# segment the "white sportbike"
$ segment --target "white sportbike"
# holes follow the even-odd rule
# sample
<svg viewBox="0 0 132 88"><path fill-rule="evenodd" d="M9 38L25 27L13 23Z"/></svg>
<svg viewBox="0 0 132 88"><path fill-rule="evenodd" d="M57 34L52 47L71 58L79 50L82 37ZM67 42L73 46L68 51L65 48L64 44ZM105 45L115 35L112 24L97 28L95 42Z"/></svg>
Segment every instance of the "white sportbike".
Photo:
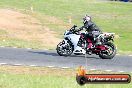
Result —
<svg viewBox="0 0 132 88"><path fill-rule="evenodd" d="M73 52L76 55L84 54L87 53L91 55L92 54L100 55L98 56L101 57L103 59L112 59L116 54L116 49L115 45L110 41L112 40L113 42L114 34L115 33L103 33L98 36L98 37L96 38L101 40L101 44L96 46L94 46L94 43L88 38L89 39L83 39L83 37L85 36L86 32L82 33L80 33L76 32L75 28L78 27L74 25L70 30L66 30L64 34L64 38L63 41L58 44L56 49L58 54L61 56L70 56ZM82 44L81 46L83 47L80 47L77 45L80 38L82 38L83 40L83 43L80 44Z"/></svg>

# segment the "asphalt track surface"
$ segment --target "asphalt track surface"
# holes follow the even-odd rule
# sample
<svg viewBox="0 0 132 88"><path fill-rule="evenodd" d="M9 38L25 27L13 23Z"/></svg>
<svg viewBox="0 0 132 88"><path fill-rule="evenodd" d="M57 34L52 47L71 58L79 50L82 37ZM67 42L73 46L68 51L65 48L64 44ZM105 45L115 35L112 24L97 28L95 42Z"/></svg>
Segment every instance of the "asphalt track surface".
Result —
<svg viewBox="0 0 132 88"><path fill-rule="evenodd" d="M84 66L87 66L88 71L89 70L103 70L108 71L125 72L132 72L132 56L117 55L112 59L100 59L98 56L94 55L87 55L87 58L83 55L78 56L74 55L72 55L68 57L59 56L56 52L57 51L41 50L23 49L13 48L3 47L5 48L0 48L0 64L2 65L6 64L11 65L16 65L33 66L40 66L53 67L70 68L76 68L81 65ZM86 65L86 61L87 59L87 65Z"/></svg>

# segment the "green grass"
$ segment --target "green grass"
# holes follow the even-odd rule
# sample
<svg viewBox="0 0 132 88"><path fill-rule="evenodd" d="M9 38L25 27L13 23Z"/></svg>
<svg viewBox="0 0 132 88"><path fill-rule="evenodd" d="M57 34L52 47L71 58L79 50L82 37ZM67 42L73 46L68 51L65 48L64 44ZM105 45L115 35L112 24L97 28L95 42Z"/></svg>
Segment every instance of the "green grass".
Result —
<svg viewBox="0 0 132 88"><path fill-rule="evenodd" d="M57 69L52 68L38 67L23 67L5 66L1 66L0 69L0 88L130 88L132 87L132 83L126 84L87 84L83 86L78 85L76 82L76 77L75 79L76 71L72 69L63 69L55 68ZM103 73L101 72L103 71L91 71L88 73ZM108 72L102 72L105 73L109 74L108 73Z"/></svg>
<svg viewBox="0 0 132 88"><path fill-rule="evenodd" d="M50 76L44 76L28 75L20 75L6 74L2 74L1 72L0 76L1 80L0 78L0 87L3 88L98 88L96 87L101 88L131 88L132 86L131 82L130 84L87 84L83 86L78 85L76 82L75 77L71 77L57 76L48 75Z"/></svg>
<svg viewBox="0 0 132 88"><path fill-rule="evenodd" d="M7 31L1 29L0 32L0 36L8 34Z"/></svg>
<svg viewBox="0 0 132 88"><path fill-rule="evenodd" d="M132 42L132 34L131 36L132 30L132 24L131 26L132 20L132 3L116 2L105 2L97 0L98 1L94 0L20 0L0 0L0 7L3 8L16 8L19 10L23 9L26 10L30 10L30 7L33 6L35 14L36 13L40 15L33 16L41 20L42 24L47 26L52 30L57 32L59 37L62 37L62 35L65 29L70 27L64 27L63 25L51 24L43 20L43 15L53 16L57 18L62 20L65 23L63 24L68 24L68 17L71 16L72 18L72 24L77 24L75 25L81 26L82 24L82 17L86 14L88 14L92 16L93 18L93 20L103 31L108 32L115 32L118 36L119 34L120 38L115 40L117 41L114 43L117 45L119 50L128 51L132 52L132 46L131 48Z"/></svg>
<svg viewBox="0 0 132 88"><path fill-rule="evenodd" d="M2 39L4 40L0 39L0 46L14 47L14 46L19 48L23 47L21 48L27 48L40 49L44 49L44 47L40 42L36 41L26 41L21 39L9 38L4 39L6 38Z"/></svg>

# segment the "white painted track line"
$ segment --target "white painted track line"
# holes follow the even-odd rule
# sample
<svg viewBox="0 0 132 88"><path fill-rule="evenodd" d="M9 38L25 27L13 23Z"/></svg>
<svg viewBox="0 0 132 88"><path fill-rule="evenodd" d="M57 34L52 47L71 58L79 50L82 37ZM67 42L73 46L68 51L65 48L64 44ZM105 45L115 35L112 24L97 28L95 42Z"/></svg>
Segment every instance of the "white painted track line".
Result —
<svg viewBox="0 0 132 88"><path fill-rule="evenodd" d="M128 55L131 56L132 56L132 55Z"/></svg>
<svg viewBox="0 0 132 88"><path fill-rule="evenodd" d="M54 66L45 66L51 68L56 67Z"/></svg>
<svg viewBox="0 0 132 88"><path fill-rule="evenodd" d="M113 70L104 70L110 72Z"/></svg>
<svg viewBox="0 0 132 88"><path fill-rule="evenodd" d="M92 70L97 70L95 69L89 69Z"/></svg>
<svg viewBox="0 0 132 88"><path fill-rule="evenodd" d="M64 69L66 69L71 67L60 67Z"/></svg>
<svg viewBox="0 0 132 88"><path fill-rule="evenodd" d="M38 66L36 65L28 65L32 67Z"/></svg>
<svg viewBox="0 0 132 88"><path fill-rule="evenodd" d="M14 64L12 65L18 66L22 66L22 64Z"/></svg>
<svg viewBox="0 0 132 88"><path fill-rule="evenodd" d="M0 63L0 65L6 65L8 63Z"/></svg>
<svg viewBox="0 0 132 88"><path fill-rule="evenodd" d="M126 72L124 71L118 71L121 72Z"/></svg>

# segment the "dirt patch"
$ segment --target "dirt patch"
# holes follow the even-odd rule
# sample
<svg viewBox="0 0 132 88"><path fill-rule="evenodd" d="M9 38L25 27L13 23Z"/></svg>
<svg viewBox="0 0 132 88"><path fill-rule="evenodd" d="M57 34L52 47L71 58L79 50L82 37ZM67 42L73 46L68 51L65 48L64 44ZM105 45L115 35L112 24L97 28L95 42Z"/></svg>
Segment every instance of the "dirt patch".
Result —
<svg viewBox="0 0 132 88"><path fill-rule="evenodd" d="M43 20L49 21L48 22L48 23L60 25L64 25L65 24L62 20L58 19L53 16L49 16L45 15L43 16Z"/></svg>
<svg viewBox="0 0 132 88"><path fill-rule="evenodd" d="M8 34L7 36L11 38L24 39L22 40L33 41L38 41L42 42L45 47L53 47L57 45L57 43L61 40L57 38L56 37L56 33L52 31L47 27L46 26L42 26L40 21L36 19L29 15L18 12L20 11L16 11L9 9L0 9L0 29L4 30L9 33ZM55 17L54 20L55 18L54 22L58 21L57 20ZM51 16L50 19L52 18ZM46 19L48 19L47 17Z"/></svg>
<svg viewBox="0 0 132 88"><path fill-rule="evenodd" d="M6 66L0 66L0 70L2 74L2 71L4 73L17 74L21 74L36 75L46 75L61 76L67 76L67 77L71 76L69 77L74 76L75 77L77 72L79 71L77 69L79 68L73 69L69 69L55 68L41 67L36 67L22 66L10 66L6 65L8 66L4 65ZM118 72L107 72L98 70L94 71L91 70L86 72L89 74L118 74Z"/></svg>
<svg viewBox="0 0 132 88"><path fill-rule="evenodd" d="M35 67L21 66L0 66L0 71L5 73L16 74L22 74L37 75L49 75L62 76L63 73L63 76L75 76L76 74L76 70L72 69L66 69L54 68L40 67Z"/></svg>

